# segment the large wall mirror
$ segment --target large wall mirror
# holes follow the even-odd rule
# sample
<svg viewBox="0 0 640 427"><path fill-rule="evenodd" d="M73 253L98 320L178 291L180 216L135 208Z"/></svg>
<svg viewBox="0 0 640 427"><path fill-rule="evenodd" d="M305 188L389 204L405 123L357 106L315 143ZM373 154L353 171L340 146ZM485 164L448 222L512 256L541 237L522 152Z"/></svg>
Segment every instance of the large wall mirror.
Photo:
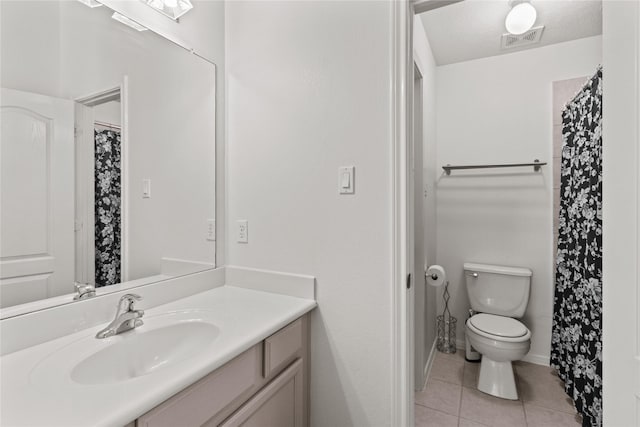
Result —
<svg viewBox="0 0 640 427"><path fill-rule="evenodd" d="M151 31L122 24L123 17L104 6L91 8L77 1L1 1L0 128L1 195L0 216L0 305L2 317L73 301L75 283L95 285L98 294L167 279L215 267L215 65L174 44Z"/></svg>

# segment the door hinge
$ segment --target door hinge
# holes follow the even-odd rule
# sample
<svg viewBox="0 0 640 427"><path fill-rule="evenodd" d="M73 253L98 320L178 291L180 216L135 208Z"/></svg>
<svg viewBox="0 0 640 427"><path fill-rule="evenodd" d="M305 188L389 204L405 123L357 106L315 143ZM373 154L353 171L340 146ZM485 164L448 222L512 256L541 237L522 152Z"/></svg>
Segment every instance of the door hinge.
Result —
<svg viewBox="0 0 640 427"><path fill-rule="evenodd" d="M407 275L406 284L406 288L409 289L411 288L411 283L412 275L410 274Z"/></svg>

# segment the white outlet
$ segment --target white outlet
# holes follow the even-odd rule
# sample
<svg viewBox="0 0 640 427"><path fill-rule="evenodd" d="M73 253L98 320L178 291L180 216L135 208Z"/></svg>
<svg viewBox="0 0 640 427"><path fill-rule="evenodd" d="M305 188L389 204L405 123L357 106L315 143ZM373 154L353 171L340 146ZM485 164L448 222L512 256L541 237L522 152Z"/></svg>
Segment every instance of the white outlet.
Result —
<svg viewBox="0 0 640 427"><path fill-rule="evenodd" d="M214 241L216 240L215 225L215 219L208 219L207 222L206 240L210 241Z"/></svg>
<svg viewBox="0 0 640 427"><path fill-rule="evenodd" d="M246 220L237 220L237 242L240 243L248 243L248 221Z"/></svg>

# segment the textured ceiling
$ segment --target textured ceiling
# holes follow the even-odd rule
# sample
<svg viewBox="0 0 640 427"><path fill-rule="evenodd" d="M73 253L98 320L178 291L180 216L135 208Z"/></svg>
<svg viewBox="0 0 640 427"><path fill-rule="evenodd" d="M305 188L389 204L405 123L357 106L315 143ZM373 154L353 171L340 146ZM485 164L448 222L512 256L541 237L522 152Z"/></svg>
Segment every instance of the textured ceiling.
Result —
<svg viewBox="0 0 640 427"><path fill-rule="evenodd" d="M442 65L519 51L601 34L602 30L602 0L531 0L538 12L535 26L544 25L545 27L540 43L508 49L501 49L501 35L505 33L504 20L510 8L507 0L467 0L424 13L420 15L437 64Z"/></svg>

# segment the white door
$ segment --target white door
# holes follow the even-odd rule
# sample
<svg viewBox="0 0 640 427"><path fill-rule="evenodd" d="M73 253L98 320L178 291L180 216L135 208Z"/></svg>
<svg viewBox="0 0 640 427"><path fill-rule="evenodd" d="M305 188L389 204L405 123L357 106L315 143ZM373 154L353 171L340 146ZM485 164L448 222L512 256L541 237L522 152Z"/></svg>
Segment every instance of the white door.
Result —
<svg viewBox="0 0 640 427"><path fill-rule="evenodd" d="M20 91L2 88L0 95L0 308L72 292L74 272L74 165L73 105L71 101Z"/></svg>

